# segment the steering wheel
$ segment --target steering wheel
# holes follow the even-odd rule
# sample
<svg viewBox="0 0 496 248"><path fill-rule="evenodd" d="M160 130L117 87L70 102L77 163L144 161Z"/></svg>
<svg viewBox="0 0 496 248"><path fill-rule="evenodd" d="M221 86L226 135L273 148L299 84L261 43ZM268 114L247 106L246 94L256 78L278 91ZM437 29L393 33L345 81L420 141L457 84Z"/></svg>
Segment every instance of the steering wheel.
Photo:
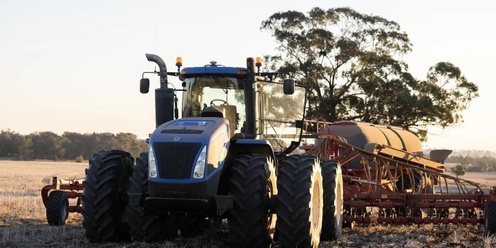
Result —
<svg viewBox="0 0 496 248"><path fill-rule="evenodd" d="M228 105L228 102L222 99L213 99L210 103L211 106L221 106L219 105L215 105L214 102L221 102L223 106L224 105Z"/></svg>

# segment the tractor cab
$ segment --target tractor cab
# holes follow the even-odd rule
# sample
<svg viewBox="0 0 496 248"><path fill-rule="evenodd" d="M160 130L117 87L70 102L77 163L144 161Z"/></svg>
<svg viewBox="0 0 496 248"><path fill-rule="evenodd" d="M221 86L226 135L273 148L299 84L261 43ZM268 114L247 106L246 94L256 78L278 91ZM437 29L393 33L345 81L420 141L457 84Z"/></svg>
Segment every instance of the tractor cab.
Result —
<svg viewBox="0 0 496 248"><path fill-rule="evenodd" d="M182 117L222 117L229 121L230 137L235 139L244 138L267 140L276 153L286 151L293 150L300 140L301 128L299 124L303 121L305 106L305 88L295 84L290 79L283 82L273 82L268 74L260 73L254 77L254 84L250 84L250 78L247 68L219 66L215 61L203 67L191 67L182 69L179 77L183 82L184 89L182 100Z"/></svg>
<svg viewBox="0 0 496 248"><path fill-rule="evenodd" d="M240 121L245 119L244 113L245 105L243 94L246 78L239 77L238 72L244 68L220 67L213 62L210 66L186 68L181 71L181 78L184 88L182 100L182 117L221 117L227 119L229 122L230 133L231 137L237 132L241 132L241 128Z"/></svg>

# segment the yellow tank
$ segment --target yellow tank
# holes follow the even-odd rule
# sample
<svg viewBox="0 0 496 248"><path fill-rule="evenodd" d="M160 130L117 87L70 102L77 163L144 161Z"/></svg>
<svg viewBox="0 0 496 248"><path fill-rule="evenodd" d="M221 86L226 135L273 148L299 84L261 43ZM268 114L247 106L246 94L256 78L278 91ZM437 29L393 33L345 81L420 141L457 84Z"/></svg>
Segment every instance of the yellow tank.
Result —
<svg viewBox="0 0 496 248"><path fill-rule="evenodd" d="M387 146L389 151L399 150L400 155L405 152L417 155L421 157L423 156L423 151L420 139L412 133L401 128L382 125L376 125L368 123L347 121L339 121L333 123L326 128L322 129L320 133L331 134L337 137L342 137L350 144L356 147L375 153L378 146ZM348 168L356 168L361 167L359 159L357 158L348 163Z"/></svg>
<svg viewBox="0 0 496 248"><path fill-rule="evenodd" d="M338 121L329 126L329 129L327 133L345 138L349 144L366 150L368 146L372 144L386 145L396 149L406 151L421 156L423 155L422 145L420 139L412 133L401 128L360 122L342 121Z"/></svg>

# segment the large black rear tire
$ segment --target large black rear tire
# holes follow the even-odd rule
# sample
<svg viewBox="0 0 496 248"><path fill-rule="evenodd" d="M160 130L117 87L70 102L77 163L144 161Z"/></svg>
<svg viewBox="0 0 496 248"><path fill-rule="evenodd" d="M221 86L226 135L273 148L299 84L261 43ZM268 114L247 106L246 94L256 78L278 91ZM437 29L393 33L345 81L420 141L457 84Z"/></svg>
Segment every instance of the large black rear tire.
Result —
<svg viewBox="0 0 496 248"><path fill-rule="evenodd" d="M232 170L232 174L230 180L230 185L229 194L234 197L234 207L229 211L228 220L232 242L232 247L268 247L271 245L273 236L275 229L276 215L269 210L269 200L273 195L277 194L275 171L272 159L268 155L262 154L255 154L253 155L244 155L235 160Z"/></svg>
<svg viewBox="0 0 496 248"><path fill-rule="evenodd" d="M320 239L322 225L323 211L323 186L320 162L316 157L310 156L289 156L283 162L278 174L277 220L277 224L276 228L278 239L283 247L318 247Z"/></svg>
<svg viewBox="0 0 496 248"><path fill-rule="evenodd" d="M94 155L86 172L86 177L83 185L82 204L83 226L86 232L86 237L92 242L130 241L129 230L126 219L127 191L129 177L132 173L133 159L128 152L113 150L111 151L102 151Z"/></svg>
<svg viewBox="0 0 496 248"><path fill-rule="evenodd" d="M496 234L496 201L488 201L486 207L485 206L484 217L485 217L484 222L485 233L487 236L494 235Z"/></svg>
<svg viewBox="0 0 496 248"><path fill-rule="evenodd" d="M332 160L328 161L325 161L322 166L322 170L324 194L323 201L324 202L322 227L321 240L323 241L336 240L341 237L343 225L343 183L341 167L338 161Z"/></svg>
<svg viewBox="0 0 496 248"><path fill-rule="evenodd" d="M69 212L69 204L67 194L63 191L56 190L58 191L52 191L49 195L47 200L46 211L47 220L49 225L54 226L60 226L65 225Z"/></svg>
<svg viewBox="0 0 496 248"><path fill-rule="evenodd" d="M128 221L130 228L130 232L132 239L136 241L155 242L160 242L166 240L174 240L177 236L177 225L167 225L167 217L163 217L150 213L144 213L139 203L133 196L141 197L141 195L148 193L148 153L141 153L139 158L136 159L136 164L134 168L133 174L130 180L128 192L130 201L127 207L128 215Z"/></svg>

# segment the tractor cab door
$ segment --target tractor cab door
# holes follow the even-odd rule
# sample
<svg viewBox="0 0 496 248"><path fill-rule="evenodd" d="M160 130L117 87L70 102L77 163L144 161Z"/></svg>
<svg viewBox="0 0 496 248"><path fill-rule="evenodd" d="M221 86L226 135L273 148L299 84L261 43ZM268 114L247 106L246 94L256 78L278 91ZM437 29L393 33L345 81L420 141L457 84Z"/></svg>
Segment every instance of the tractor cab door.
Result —
<svg viewBox="0 0 496 248"><path fill-rule="evenodd" d="M302 131L301 126L305 114L306 94L306 88L301 86L296 85L293 92L285 90L285 84L265 81L256 81L256 123L257 135L259 139L268 140L275 152L284 152L288 153L296 149L295 144L301 142L301 135Z"/></svg>

